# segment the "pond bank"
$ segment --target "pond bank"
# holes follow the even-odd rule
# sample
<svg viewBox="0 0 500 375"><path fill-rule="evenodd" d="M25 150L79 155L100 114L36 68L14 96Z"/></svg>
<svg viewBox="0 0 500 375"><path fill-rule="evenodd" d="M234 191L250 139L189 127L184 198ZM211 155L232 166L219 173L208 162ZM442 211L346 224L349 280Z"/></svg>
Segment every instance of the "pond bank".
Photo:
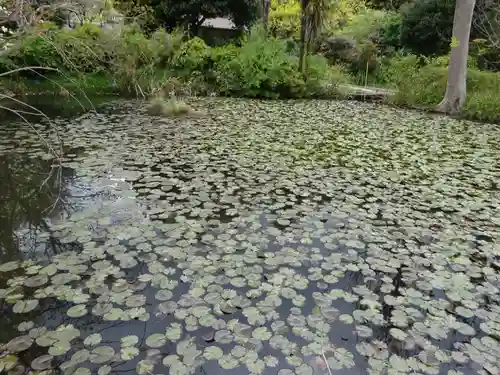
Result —
<svg viewBox="0 0 500 375"><path fill-rule="evenodd" d="M49 80L41 78L23 79L10 79L2 81L2 85L7 91L8 95L13 97L17 100L25 102L49 115L58 112L67 116L85 112L103 103L120 99L130 99L138 95L143 99L147 99L143 92L135 90L119 88L112 78L102 75L87 75L71 77L54 77ZM349 100L374 102L392 106L397 95L397 90L387 88L359 86L350 84L339 84L329 98L324 99L340 100L345 99ZM166 95L173 93L183 96L196 94L197 90L181 83L175 79L168 86L169 91ZM30 108L23 108L22 104L14 101L5 99L0 104L12 109L19 109L30 112ZM406 108L429 113L436 113L434 106L430 105L411 105ZM485 122L469 114L465 116L453 116L453 118L462 118L474 121ZM165 79L165 72L158 72L159 82ZM399 109L406 106L398 104ZM497 120L491 123L499 123ZM3 111L4 113L12 111Z"/></svg>

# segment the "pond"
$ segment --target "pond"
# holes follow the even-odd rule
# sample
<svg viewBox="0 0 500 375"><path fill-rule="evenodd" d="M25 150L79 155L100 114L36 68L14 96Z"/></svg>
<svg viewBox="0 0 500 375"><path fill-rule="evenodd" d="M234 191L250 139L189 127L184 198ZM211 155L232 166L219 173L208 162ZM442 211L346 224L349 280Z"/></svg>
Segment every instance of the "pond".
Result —
<svg viewBox="0 0 500 375"><path fill-rule="evenodd" d="M1 220L0 311L2 318L0 370L12 375L91 374L276 374L280 375L385 374L500 374L500 190L500 128L490 125L473 123L355 102L313 101L260 101L210 98L192 100L192 106L204 115L193 118L164 118L148 116L139 102L122 102L106 111L33 124L4 124L0 129L0 180Z"/></svg>

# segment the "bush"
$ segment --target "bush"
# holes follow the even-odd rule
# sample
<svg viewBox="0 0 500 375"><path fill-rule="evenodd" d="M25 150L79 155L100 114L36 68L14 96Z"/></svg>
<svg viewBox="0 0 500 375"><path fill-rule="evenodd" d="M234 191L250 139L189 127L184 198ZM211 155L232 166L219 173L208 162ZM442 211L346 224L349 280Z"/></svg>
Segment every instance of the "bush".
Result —
<svg viewBox="0 0 500 375"><path fill-rule="evenodd" d="M185 41L174 54L172 63L172 67L180 74L183 76L187 76L191 74L201 73L206 70L206 66L210 55L210 48L199 36Z"/></svg>
<svg viewBox="0 0 500 375"><path fill-rule="evenodd" d="M352 17L349 23L345 27L341 29L339 34L345 36L349 37L359 42L364 42L367 40L373 40L377 36L380 26L384 21L387 16L387 12L372 9L368 9Z"/></svg>
<svg viewBox="0 0 500 375"><path fill-rule="evenodd" d="M104 30L94 25L85 25L72 29L50 30L41 35L37 32L25 38L17 48L0 61L3 70L11 67L40 66L58 68L64 75L79 76L77 80L81 82L91 76L99 76L119 92L136 93L142 96L166 90L170 92L213 93L250 97L285 98L331 95L336 82L350 80L341 67L331 67L323 56L308 56L307 61L308 72L306 79L298 71L297 45L293 40L266 37L257 29L241 39L240 46L229 44L225 46L211 48L200 38L186 39L182 33L167 33L161 29L148 37L135 26L125 26L119 30Z"/></svg>
<svg viewBox="0 0 500 375"><path fill-rule="evenodd" d="M402 19L400 13L394 12L387 12L385 17L381 21L376 31L375 35L372 39L373 42L377 44L380 51L384 54L392 54L402 48L401 39L401 35Z"/></svg>
<svg viewBox="0 0 500 375"><path fill-rule="evenodd" d="M415 54L430 55L442 55L448 53L452 30L455 5L456 0L418 0L410 3L402 7L401 36L401 44Z"/></svg>
<svg viewBox="0 0 500 375"><path fill-rule="evenodd" d="M443 63L447 57L432 60L422 59L414 55L408 55L391 59L391 62L385 71L392 86L397 89L397 93L392 99L396 104L405 105L436 105L441 101L446 90L448 69ZM467 78L467 99L462 111L465 118L496 122L500 121L500 104L497 99L500 95L500 73L481 71L474 68L469 68Z"/></svg>
<svg viewBox="0 0 500 375"><path fill-rule="evenodd" d="M56 68L63 70L84 73L96 73L105 69L109 60L107 54L104 41L105 34L98 26L86 24L73 29L41 30L36 30L31 34L23 38L18 48L9 53L10 67L0 67L3 70L14 67L37 66Z"/></svg>
<svg viewBox="0 0 500 375"><path fill-rule="evenodd" d="M233 95L251 97L266 97L270 98L302 96L305 88L305 83L297 70L298 63L297 58L287 54L285 42L279 39L270 37L265 39L256 33L251 35L243 41L242 46L236 49L232 46L227 53L222 53L219 49L213 60L213 65L216 85L218 93L222 95Z"/></svg>

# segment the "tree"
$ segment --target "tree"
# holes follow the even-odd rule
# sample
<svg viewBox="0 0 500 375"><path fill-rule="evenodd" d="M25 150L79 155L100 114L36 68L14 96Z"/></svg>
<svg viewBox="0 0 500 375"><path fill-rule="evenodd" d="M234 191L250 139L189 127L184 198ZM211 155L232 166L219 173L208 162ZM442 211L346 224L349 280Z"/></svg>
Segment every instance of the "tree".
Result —
<svg viewBox="0 0 500 375"><path fill-rule="evenodd" d="M456 0L455 10L452 34L450 63L448 69L448 81L445 96L438 106L438 110L447 113L454 114L458 114L465 101L466 97L467 62L469 47L470 34L475 4L476 0Z"/></svg>
<svg viewBox="0 0 500 375"><path fill-rule="evenodd" d="M199 28L206 19L212 18L223 17L231 19L237 27L241 27L249 25L258 19L261 13L259 0L159 0L152 0L151 5L155 11L158 22L169 30L179 26L188 28L191 33L196 34Z"/></svg>
<svg viewBox="0 0 500 375"><path fill-rule="evenodd" d="M430 55L440 55L447 54L449 50L449 43L451 36L455 6L455 0L418 0L403 6L401 10L401 32L400 37L401 45L408 49L415 54Z"/></svg>
<svg viewBox="0 0 500 375"><path fill-rule="evenodd" d="M299 71L305 74L307 69L306 62L306 56L314 42L318 36L327 18L330 8L330 0L301 0L301 19L300 36Z"/></svg>

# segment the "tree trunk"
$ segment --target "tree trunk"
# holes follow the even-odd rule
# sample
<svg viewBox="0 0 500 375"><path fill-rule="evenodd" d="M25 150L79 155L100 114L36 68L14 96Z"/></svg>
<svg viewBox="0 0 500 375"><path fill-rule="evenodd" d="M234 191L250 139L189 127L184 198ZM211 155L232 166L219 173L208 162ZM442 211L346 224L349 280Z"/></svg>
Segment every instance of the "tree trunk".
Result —
<svg viewBox="0 0 500 375"><path fill-rule="evenodd" d="M306 12L307 10L308 0L301 0L301 20L300 31L299 54L299 72L304 73L304 64L306 49L306 39L307 17Z"/></svg>
<svg viewBox="0 0 500 375"><path fill-rule="evenodd" d="M443 99L436 109L442 112L452 114L458 114L466 98L467 63L469 47L469 41L473 14L476 0L456 0L451 48L451 55L448 70L448 79L447 88Z"/></svg>
<svg viewBox="0 0 500 375"><path fill-rule="evenodd" d="M267 35L269 18L270 6L270 0L262 0L263 16L263 21L264 29Z"/></svg>

